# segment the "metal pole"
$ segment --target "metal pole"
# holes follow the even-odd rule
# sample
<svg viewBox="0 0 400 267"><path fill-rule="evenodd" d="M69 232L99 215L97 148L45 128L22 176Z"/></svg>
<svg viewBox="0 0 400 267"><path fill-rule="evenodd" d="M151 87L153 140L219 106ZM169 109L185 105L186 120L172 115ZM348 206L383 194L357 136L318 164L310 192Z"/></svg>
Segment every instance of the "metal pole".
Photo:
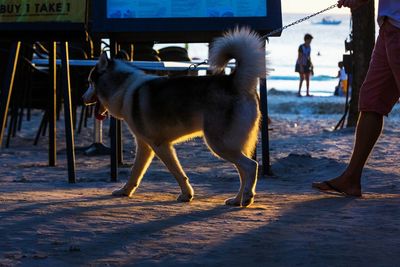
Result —
<svg viewBox="0 0 400 267"><path fill-rule="evenodd" d="M48 110L49 128L49 146L48 148L49 166L56 166L57 155L56 154L56 101L57 79L56 68L57 70L56 63L56 43L51 41L50 45L49 66L49 76L50 80L49 97L50 101Z"/></svg>
<svg viewBox="0 0 400 267"><path fill-rule="evenodd" d="M74 142L73 129L72 112L71 95L70 80L69 65L68 42L61 42L61 52L62 74L62 84L64 99L64 110L65 126L66 136L67 150L68 172L68 179L69 183L76 183L75 162Z"/></svg>
<svg viewBox="0 0 400 267"><path fill-rule="evenodd" d="M19 57L19 53L21 44L21 42L14 42L11 46L8 61L7 67L2 85L0 110L0 146L1 146L3 138L4 131L8 114L8 110L13 88L15 74Z"/></svg>
<svg viewBox="0 0 400 267"><path fill-rule="evenodd" d="M118 178L118 162L117 135L117 121L114 117L110 116L110 125L111 151L110 155L111 165L111 180L112 182L116 182Z"/></svg>
<svg viewBox="0 0 400 267"><path fill-rule="evenodd" d="M270 164L269 143L268 120L268 112L267 89L267 82L266 78L260 78L259 84L260 96L260 107L262 115L261 130L262 152L262 174L265 175L272 175L271 167ZM265 54L264 57L265 59Z"/></svg>
<svg viewBox="0 0 400 267"><path fill-rule="evenodd" d="M118 132L117 119L111 116L110 117L110 127L111 151L110 155L111 175L111 180L112 182L116 182L118 178L118 143L117 136ZM116 43L114 40L110 39L110 52L112 58L116 55Z"/></svg>

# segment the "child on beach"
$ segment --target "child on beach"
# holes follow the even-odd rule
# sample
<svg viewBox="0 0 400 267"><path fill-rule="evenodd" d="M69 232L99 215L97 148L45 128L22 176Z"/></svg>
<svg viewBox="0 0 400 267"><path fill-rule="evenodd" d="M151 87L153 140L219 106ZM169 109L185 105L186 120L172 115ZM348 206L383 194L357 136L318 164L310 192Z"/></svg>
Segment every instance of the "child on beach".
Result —
<svg viewBox="0 0 400 267"><path fill-rule="evenodd" d="M360 115L356 130L355 143L349 165L341 175L328 181L313 183L313 187L323 192L337 192L345 196L361 197L361 177L364 166L373 148L381 133L383 125L383 117L388 115L400 97L400 0L379 0L378 21L380 28L379 35L376 42L367 74L363 84L360 90L359 105ZM369 1L367 0L338 0L338 8L343 6L355 9Z"/></svg>
<svg viewBox="0 0 400 267"><path fill-rule="evenodd" d="M339 69L338 74L339 82L337 87L336 88L334 95L339 96L345 96L347 91L348 76L345 70L344 65L342 61L341 60L338 64Z"/></svg>
<svg viewBox="0 0 400 267"><path fill-rule="evenodd" d="M298 56L295 67L295 71L299 73L300 81L299 80L299 85L298 96L301 96L301 92L302 84L305 79L306 83L306 96L311 96L309 92L310 75L313 75L313 65L311 61L311 48L310 44L313 38L313 36L312 35L307 33L304 37L304 44L301 44L298 49Z"/></svg>

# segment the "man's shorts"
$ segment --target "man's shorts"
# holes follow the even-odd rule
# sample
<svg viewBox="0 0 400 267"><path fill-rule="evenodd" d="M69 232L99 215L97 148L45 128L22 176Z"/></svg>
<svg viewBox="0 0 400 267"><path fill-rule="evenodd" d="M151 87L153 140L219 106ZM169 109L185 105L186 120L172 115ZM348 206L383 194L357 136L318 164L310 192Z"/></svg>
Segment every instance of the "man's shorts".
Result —
<svg viewBox="0 0 400 267"><path fill-rule="evenodd" d="M398 28L386 21L380 28L379 34L372 56L369 68L363 84L360 90L359 107L359 111L372 111L387 116L400 97L400 28Z"/></svg>

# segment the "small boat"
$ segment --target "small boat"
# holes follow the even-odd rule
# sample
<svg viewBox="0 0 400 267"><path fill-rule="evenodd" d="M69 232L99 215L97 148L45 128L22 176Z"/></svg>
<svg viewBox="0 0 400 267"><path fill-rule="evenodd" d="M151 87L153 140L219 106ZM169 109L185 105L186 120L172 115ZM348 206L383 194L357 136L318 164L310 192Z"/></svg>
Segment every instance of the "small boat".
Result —
<svg viewBox="0 0 400 267"><path fill-rule="evenodd" d="M339 25L341 22L341 20L335 20L330 17L324 17L321 21L315 22L313 22L313 24L326 25Z"/></svg>

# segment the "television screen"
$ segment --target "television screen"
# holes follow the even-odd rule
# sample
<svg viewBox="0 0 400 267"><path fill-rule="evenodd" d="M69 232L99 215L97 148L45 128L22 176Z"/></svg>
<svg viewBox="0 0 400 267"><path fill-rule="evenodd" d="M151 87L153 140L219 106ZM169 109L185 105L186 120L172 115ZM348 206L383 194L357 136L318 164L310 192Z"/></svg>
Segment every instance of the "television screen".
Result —
<svg viewBox="0 0 400 267"><path fill-rule="evenodd" d="M186 18L190 17L197 18L220 17L263 17L267 16L267 2L264 0L247 1L243 0L232 1L226 0L107 0L107 17L110 18L120 19L129 18Z"/></svg>
<svg viewBox="0 0 400 267"><path fill-rule="evenodd" d="M96 0L91 2L91 32L100 36L126 42L145 42L149 41L164 42L208 42L226 30L239 26L247 26L261 34L265 34L282 26L281 7L281 0L154 0Z"/></svg>

